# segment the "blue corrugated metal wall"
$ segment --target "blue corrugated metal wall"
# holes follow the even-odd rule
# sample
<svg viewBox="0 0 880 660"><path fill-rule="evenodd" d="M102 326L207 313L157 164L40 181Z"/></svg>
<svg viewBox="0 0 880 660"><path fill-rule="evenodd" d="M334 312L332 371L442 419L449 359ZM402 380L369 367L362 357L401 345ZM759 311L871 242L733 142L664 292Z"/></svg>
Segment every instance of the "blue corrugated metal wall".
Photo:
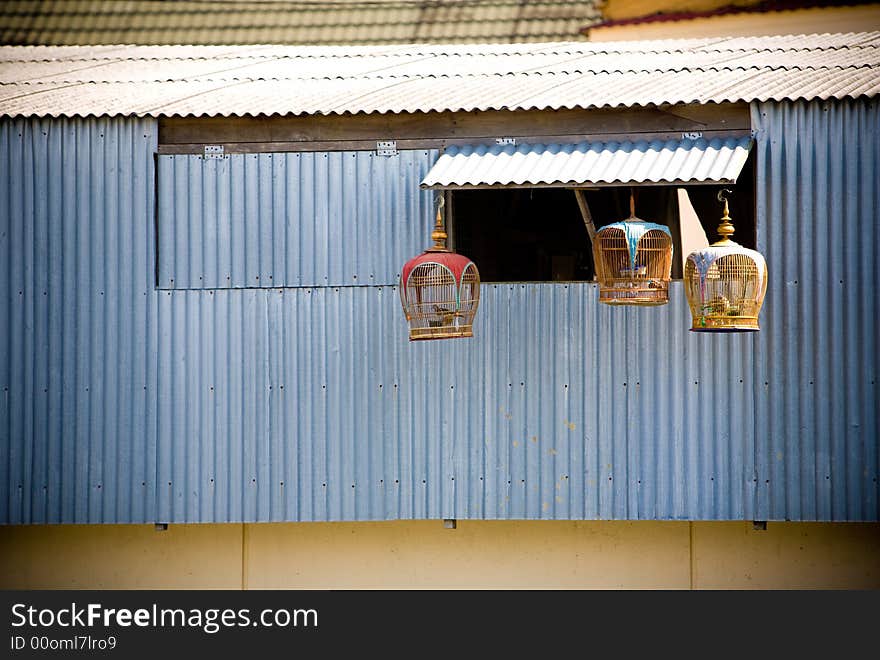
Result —
<svg viewBox="0 0 880 660"><path fill-rule="evenodd" d="M678 284L672 305L662 310L617 310L598 304L593 284L485 285L475 340L409 344L394 286L266 290L164 292L160 300L160 517L164 520L323 520L405 518L743 518L746 492L755 487L744 474L753 461L753 373L738 357L749 353L752 338L739 336L704 337L687 333L687 307ZM730 420L716 420L714 397L721 393L729 400ZM728 354L735 358L731 370L718 374L710 365Z"/></svg>
<svg viewBox="0 0 880 660"><path fill-rule="evenodd" d="M428 240L421 220L430 221L432 196L417 194L419 183L438 156L435 150L402 151L394 159L364 152L234 154L212 159L193 155L159 155L159 284L161 288L184 289L366 285L393 282L408 254Z"/></svg>
<svg viewBox="0 0 880 660"><path fill-rule="evenodd" d="M761 441L756 450L756 516L762 519L878 520L878 445L878 381L880 341L877 300L880 295L880 264L874 239L880 195L880 109L876 100L835 103L760 104L753 108L753 125L758 131L758 239L771 271L764 322L769 332L761 333L755 371L755 382L763 388L756 397L755 422Z"/></svg>
<svg viewBox="0 0 880 660"><path fill-rule="evenodd" d="M858 233L874 224L880 150L876 102L756 104L759 248L767 255L771 278L760 334L711 336L687 333L689 318L680 283L673 284L670 306L650 309L613 309L598 305L593 284L486 284L473 340L409 344L392 279L365 286L190 290L155 290L151 175L155 125L137 121L5 122L0 137L4 165L12 174L0 191L0 291L11 312L0 320L0 377L2 381L0 485L9 495L4 521L199 521L427 518L585 518L878 520L877 366L877 258ZM414 188L399 189L424 226L374 263L395 264L423 248L430 221L430 197ZM379 203L358 228L412 222L403 214L390 219ZM430 162L416 151L397 160L400 164ZM314 196L334 205L328 188ZM409 229L385 226L389 236Z"/></svg>
<svg viewBox="0 0 880 660"><path fill-rule="evenodd" d="M154 254L153 183L156 122L102 118L83 120L0 120L0 391L0 490L5 494L0 519L3 523L152 521L156 519L157 327Z"/></svg>

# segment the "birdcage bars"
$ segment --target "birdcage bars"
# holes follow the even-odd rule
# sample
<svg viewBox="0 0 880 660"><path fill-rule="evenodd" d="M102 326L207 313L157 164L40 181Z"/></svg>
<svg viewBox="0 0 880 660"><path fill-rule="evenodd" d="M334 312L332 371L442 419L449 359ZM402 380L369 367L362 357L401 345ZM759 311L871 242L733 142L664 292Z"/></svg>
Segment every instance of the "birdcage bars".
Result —
<svg viewBox="0 0 880 660"><path fill-rule="evenodd" d="M446 246L447 235L444 230L441 212L444 200L441 196L437 212L435 229L432 234L434 245L422 254L406 263L401 273L400 292L401 303L409 326L410 340L425 340L473 337L473 323L479 303L479 274L475 264L466 257L450 251Z"/></svg>
<svg viewBox="0 0 880 660"><path fill-rule="evenodd" d="M607 225L598 231L593 246L596 275L599 285L599 302L615 305L637 305L641 306L662 305L668 303L668 288L671 275L673 244L668 227L636 218L634 198L631 190L630 197L630 218Z"/></svg>
<svg viewBox="0 0 880 660"><path fill-rule="evenodd" d="M426 253L410 261L404 269L400 289L401 301L410 329L410 340L468 337L473 335L473 322L479 302L479 275L475 265L466 258L453 253L440 254Z"/></svg>
<svg viewBox="0 0 880 660"><path fill-rule="evenodd" d="M708 247L691 253L686 260L684 274L685 291L693 319L691 330L697 332L747 332L759 330L758 316L765 296L768 280L766 262L759 252L743 247L729 238L735 232L729 214L728 201L721 190L717 198L724 203L722 222L718 229L720 240Z"/></svg>

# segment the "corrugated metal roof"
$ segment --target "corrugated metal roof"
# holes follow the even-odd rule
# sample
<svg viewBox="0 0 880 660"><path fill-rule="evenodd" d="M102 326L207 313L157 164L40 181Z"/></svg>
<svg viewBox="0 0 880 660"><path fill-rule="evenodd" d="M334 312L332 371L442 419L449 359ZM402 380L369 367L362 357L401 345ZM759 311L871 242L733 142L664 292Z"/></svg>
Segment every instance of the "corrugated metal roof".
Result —
<svg viewBox="0 0 880 660"><path fill-rule="evenodd" d="M751 144L751 137L742 138L655 141L583 142L575 144L537 144L449 147L420 183L423 188L467 188L485 186L517 186L614 185L626 183L697 183L705 182L734 183L746 161Z"/></svg>
<svg viewBox="0 0 880 660"><path fill-rule="evenodd" d="M16 0L0 3L0 43L13 44L246 44L250 43L351 44L441 42L514 42L579 38L580 29L599 20L600 14L592 0L432 0L280 0L255 2L206 0L137 0L131 1L83 0L59 2Z"/></svg>
<svg viewBox="0 0 880 660"><path fill-rule="evenodd" d="M98 116L105 114L147 116L382 113L485 110L561 109L692 103L840 98L876 95L880 90L880 32L843 35L679 40L645 42L356 47L208 46L0 47L0 111L3 115Z"/></svg>
<svg viewBox="0 0 880 660"><path fill-rule="evenodd" d="M243 82L299 80L404 80L414 78L441 79L488 76L558 76L597 73L611 74L701 72L723 72L770 69L777 71L836 71L869 69L875 60L862 47L829 51L819 49L806 51L791 50L771 54L760 51L699 51L659 52L647 54L618 51L587 53L570 52L496 53L439 52L431 54L414 54L381 52L345 55L310 53L279 53L275 55L252 53L230 56L221 50L216 54L194 52L178 58L168 53L125 53L123 58L100 54L94 58L76 53L56 60L52 53L19 59L25 66L3 72L3 82L65 83ZM0 62L6 67L17 60L7 59L14 48L2 48L0 52Z"/></svg>

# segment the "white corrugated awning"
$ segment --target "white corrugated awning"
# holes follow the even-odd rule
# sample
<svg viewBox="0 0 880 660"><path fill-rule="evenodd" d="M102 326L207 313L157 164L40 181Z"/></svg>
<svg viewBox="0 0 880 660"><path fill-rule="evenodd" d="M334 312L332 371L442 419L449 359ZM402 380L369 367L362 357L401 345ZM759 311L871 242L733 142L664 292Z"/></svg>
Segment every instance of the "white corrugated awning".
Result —
<svg viewBox="0 0 880 660"><path fill-rule="evenodd" d="M571 144L541 144L454 146L444 152L421 182L421 188L458 189L497 187L576 187L615 186L633 184L668 184L735 183L746 161L752 142L751 136L732 138L605 142L583 142Z"/></svg>

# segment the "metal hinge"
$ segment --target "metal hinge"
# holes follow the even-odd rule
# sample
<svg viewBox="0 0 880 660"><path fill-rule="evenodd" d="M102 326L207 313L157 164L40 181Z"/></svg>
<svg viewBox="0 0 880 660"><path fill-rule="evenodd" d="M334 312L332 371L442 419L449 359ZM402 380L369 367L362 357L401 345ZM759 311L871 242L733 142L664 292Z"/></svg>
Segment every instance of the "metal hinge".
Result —
<svg viewBox="0 0 880 660"><path fill-rule="evenodd" d="M508 137L500 137L495 139L495 143L498 145L516 145L516 138Z"/></svg>
<svg viewBox="0 0 880 660"><path fill-rule="evenodd" d="M222 159L224 156L224 149L223 145L204 145L204 159Z"/></svg>
<svg viewBox="0 0 880 660"><path fill-rule="evenodd" d="M376 154L379 156L395 156L399 154L396 146L396 141L392 140L387 141L377 141L376 146Z"/></svg>

